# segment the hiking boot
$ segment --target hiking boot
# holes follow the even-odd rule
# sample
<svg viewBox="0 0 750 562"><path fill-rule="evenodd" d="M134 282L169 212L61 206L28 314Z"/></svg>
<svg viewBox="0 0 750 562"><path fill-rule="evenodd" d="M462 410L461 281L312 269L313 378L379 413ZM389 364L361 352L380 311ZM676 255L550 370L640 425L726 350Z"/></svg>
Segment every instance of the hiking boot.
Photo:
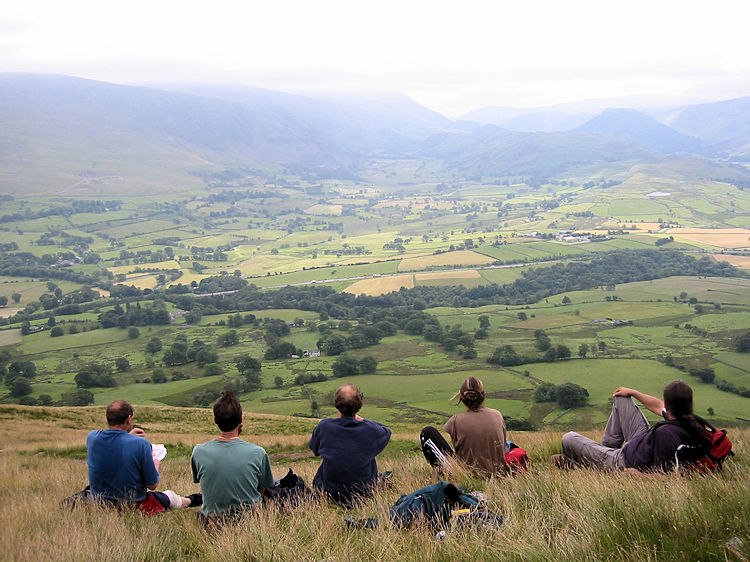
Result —
<svg viewBox="0 0 750 562"><path fill-rule="evenodd" d="M567 457L563 454L555 454L550 457L550 461L556 468L561 469L565 469L572 468L574 464L572 460Z"/></svg>
<svg viewBox="0 0 750 562"><path fill-rule="evenodd" d="M190 500L191 504L187 507L196 507L201 506L203 502L201 493L196 493L186 496L186 498Z"/></svg>
<svg viewBox="0 0 750 562"><path fill-rule="evenodd" d="M345 518L345 523L348 528L357 529L365 528L372 529L377 528L379 524L379 520L376 518L357 518L350 516Z"/></svg>

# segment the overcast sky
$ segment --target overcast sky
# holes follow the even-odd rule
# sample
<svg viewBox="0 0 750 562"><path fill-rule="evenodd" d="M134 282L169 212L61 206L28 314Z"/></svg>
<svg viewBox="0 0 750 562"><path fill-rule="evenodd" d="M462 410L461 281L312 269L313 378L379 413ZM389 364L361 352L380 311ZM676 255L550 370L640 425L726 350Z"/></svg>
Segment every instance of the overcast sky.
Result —
<svg viewBox="0 0 750 562"><path fill-rule="evenodd" d="M601 0L521 0L450 0L299 0L132 0L128 2L68 0L25 0L5 3L0 14L0 70L64 74L128 84L176 81L240 83L288 91L398 91L452 118L482 105L532 107L579 100L637 95L682 96L684 100L713 100L750 95L750 2L745 0L631 0L624 2Z"/></svg>

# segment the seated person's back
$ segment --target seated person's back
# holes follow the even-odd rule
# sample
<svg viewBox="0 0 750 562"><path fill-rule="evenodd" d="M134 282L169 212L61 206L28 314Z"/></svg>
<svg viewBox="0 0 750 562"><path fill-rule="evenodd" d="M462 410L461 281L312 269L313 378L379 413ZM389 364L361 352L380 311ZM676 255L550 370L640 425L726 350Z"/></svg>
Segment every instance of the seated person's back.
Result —
<svg viewBox="0 0 750 562"><path fill-rule="evenodd" d="M121 429L92 430L87 437L87 460L90 490L94 495L114 500L139 501L145 498L148 486L158 483L159 475L154 464L151 445L146 439L131 434Z"/></svg>
<svg viewBox="0 0 750 562"><path fill-rule="evenodd" d="M450 436L457 456L469 465L484 473L494 473L506 471L507 466L505 458L506 446L506 428L503 416L499 411L480 405L476 410L469 409L450 418L443 428Z"/></svg>
<svg viewBox="0 0 750 562"><path fill-rule="evenodd" d="M214 418L221 432L219 438L194 446L191 461L194 482L200 483L203 496L203 505L200 512L205 516L217 516L237 512L261 502L263 489L273 486L274 482L267 453L263 448L239 438L242 428L242 408L234 393L225 391L214 405Z"/></svg>
<svg viewBox="0 0 750 562"><path fill-rule="evenodd" d="M386 426L375 421L364 419L357 414L362 404L362 395L357 388L351 385L345 385L336 391L334 401L340 417L321 420L314 430L309 443L311 450L323 460L313 480L314 487L324 491L336 498L339 497L346 503L350 495L366 495L377 481L378 471L375 458L386 446L390 438L391 432Z"/></svg>

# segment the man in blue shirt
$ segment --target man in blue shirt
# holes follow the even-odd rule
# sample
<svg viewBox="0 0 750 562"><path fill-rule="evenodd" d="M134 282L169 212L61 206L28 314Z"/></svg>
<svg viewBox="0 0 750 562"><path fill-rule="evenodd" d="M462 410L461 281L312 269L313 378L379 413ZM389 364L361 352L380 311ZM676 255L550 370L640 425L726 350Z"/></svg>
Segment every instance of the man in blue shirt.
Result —
<svg viewBox="0 0 750 562"><path fill-rule="evenodd" d="M145 437L145 433L142 429L133 427L134 410L126 400L116 400L107 407L106 415L109 427L105 430L94 430L87 435L87 461L89 480L89 494L95 499L109 505L133 505L146 514L151 515L162 512L166 509L175 509L202 504L201 494L193 494L184 498L169 490L162 492L155 492L159 479L160 461L152 457L152 445Z"/></svg>
<svg viewBox="0 0 750 562"><path fill-rule="evenodd" d="M373 486L378 483L378 470L375 458L388 444L391 434L390 429L380 423L362 418L357 413L362 407L363 395L356 386L348 384L337 389L334 395L334 404L338 412L338 417L321 420L313 431L309 446L313 453L323 459L313 481L313 486L327 493L331 500L349 508L357 498L371 495Z"/></svg>

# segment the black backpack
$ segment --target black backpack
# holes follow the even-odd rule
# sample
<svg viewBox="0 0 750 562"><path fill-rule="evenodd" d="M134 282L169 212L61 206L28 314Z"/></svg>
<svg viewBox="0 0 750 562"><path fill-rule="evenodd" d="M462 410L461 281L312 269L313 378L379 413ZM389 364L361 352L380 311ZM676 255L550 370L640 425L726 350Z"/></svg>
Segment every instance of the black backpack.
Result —
<svg viewBox="0 0 750 562"><path fill-rule="evenodd" d="M273 502L283 508L291 508L299 506L300 503L312 496L312 491L306 484L303 479L290 468L287 474L282 478L275 482L274 486L265 488L263 494L264 500Z"/></svg>

